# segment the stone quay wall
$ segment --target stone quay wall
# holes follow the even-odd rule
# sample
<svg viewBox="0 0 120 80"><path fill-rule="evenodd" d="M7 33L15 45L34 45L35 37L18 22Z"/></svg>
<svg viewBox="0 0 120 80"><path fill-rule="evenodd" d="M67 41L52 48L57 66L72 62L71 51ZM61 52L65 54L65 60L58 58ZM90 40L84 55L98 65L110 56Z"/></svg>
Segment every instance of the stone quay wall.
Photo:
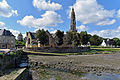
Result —
<svg viewBox="0 0 120 80"><path fill-rule="evenodd" d="M46 52L59 53L75 53L79 52L88 51L90 50L90 47L39 47L35 48L26 48L26 50L31 51L42 52Z"/></svg>

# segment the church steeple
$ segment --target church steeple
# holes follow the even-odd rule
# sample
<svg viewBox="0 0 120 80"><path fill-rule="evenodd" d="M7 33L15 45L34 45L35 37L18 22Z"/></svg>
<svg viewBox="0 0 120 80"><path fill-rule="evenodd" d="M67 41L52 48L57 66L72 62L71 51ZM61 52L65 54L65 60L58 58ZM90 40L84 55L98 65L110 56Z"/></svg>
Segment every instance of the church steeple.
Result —
<svg viewBox="0 0 120 80"><path fill-rule="evenodd" d="M71 32L77 32L76 27L76 20L75 15L74 8L72 8L71 16L71 20L70 29Z"/></svg>

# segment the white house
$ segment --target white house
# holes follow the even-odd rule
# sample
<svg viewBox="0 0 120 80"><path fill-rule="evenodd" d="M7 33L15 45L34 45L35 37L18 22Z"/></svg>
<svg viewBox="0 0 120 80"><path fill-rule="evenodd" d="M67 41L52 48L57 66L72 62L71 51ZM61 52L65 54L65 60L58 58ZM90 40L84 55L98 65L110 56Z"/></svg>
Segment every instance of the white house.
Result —
<svg viewBox="0 0 120 80"><path fill-rule="evenodd" d="M107 45L104 39L101 45L101 46L106 47Z"/></svg>

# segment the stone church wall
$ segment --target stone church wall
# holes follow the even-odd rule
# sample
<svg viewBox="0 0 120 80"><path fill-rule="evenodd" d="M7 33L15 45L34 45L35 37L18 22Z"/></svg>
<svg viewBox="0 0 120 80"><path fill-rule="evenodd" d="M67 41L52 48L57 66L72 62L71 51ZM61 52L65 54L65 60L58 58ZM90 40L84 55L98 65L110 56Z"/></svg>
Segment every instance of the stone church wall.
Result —
<svg viewBox="0 0 120 80"><path fill-rule="evenodd" d="M86 51L90 50L90 47L54 47L56 48L52 47L40 47L38 48L27 48L28 51L32 51L41 52L45 52L58 53L75 53L79 52Z"/></svg>

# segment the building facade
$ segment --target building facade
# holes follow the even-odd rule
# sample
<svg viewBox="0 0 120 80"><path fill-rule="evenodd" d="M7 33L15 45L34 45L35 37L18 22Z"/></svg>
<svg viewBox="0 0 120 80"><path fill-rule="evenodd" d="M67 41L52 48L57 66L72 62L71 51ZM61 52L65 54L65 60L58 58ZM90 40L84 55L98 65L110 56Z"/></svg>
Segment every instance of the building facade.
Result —
<svg viewBox="0 0 120 80"><path fill-rule="evenodd" d="M0 30L0 49L11 49L15 48L15 44L16 42L15 37L9 30L1 29Z"/></svg>

